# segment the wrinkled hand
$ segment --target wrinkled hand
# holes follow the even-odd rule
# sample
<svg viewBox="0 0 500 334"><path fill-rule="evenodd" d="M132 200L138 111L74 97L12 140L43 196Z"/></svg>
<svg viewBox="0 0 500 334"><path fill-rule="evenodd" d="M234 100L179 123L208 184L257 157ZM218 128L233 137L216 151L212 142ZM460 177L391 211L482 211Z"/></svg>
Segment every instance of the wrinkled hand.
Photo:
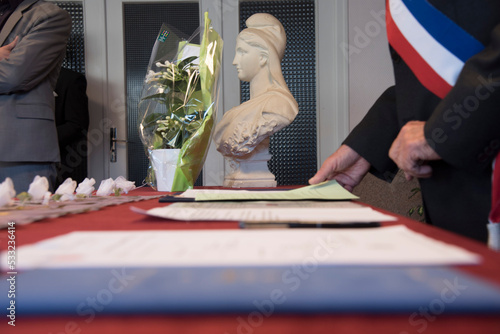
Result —
<svg viewBox="0 0 500 334"><path fill-rule="evenodd" d="M370 168L370 163L349 147L343 144L337 151L327 158L319 170L309 181L310 184L316 184L326 180L330 180L334 179L346 189L351 192L356 185L357 185L367 173Z"/></svg>
<svg viewBox="0 0 500 334"><path fill-rule="evenodd" d="M17 35L14 40L10 43L4 46L0 47L0 61L6 59L8 59L11 53L11 52L17 44L19 38Z"/></svg>
<svg viewBox="0 0 500 334"><path fill-rule="evenodd" d="M427 142L424 135L424 128L425 122L419 121L410 121L400 131L396 139L393 143L389 151L389 156L404 172L407 180L411 180L413 177L422 178L429 178L432 174L432 168L425 162L432 160L440 160L441 158L430 146Z"/></svg>

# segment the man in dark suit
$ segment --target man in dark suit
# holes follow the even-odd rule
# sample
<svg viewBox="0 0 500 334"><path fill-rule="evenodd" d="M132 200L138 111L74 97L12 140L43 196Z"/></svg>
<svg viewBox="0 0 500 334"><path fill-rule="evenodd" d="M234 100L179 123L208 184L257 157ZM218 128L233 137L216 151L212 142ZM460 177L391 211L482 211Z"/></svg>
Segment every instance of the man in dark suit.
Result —
<svg viewBox="0 0 500 334"><path fill-rule="evenodd" d="M60 150L61 162L58 168L58 174L56 183L56 187L69 177L80 183L87 177L87 134L89 122L88 98L86 93L87 83L85 76L82 74L62 67L55 89L56 99L55 110L58 141Z"/></svg>
<svg viewBox="0 0 500 334"><path fill-rule="evenodd" d="M421 73L413 71L404 59L391 47L396 84L385 91L358 126L354 129L338 150L328 158L310 182L314 184L327 179L336 179L348 189L353 189L368 171L387 181L391 181L398 167L404 170L408 178L419 177L427 220L432 224L484 242L487 238L488 213L491 205L491 164L500 148L500 2L495 0L470 1L466 0L449 1L441 0L430 0L431 5L485 46L483 50L469 58L465 63L455 83L445 96L439 97L421 83L418 77Z"/></svg>
<svg viewBox="0 0 500 334"><path fill-rule="evenodd" d="M69 14L52 3L39 0L1 0L0 5L0 28L0 45L5 46L17 39L7 57L0 60L0 181L8 177L12 178L17 192L26 191L36 175L47 176L53 189L56 173L56 164L59 160L59 152L54 115L54 97L53 92L65 52L66 44L71 31L71 18Z"/></svg>

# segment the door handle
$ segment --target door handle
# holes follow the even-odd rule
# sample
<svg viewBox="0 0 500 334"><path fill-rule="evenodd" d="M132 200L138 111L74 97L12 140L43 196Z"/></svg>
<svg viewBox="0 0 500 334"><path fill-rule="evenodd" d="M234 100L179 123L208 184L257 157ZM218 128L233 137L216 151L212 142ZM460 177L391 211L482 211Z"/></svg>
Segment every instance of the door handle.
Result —
<svg viewBox="0 0 500 334"><path fill-rule="evenodd" d="M130 141L119 139L117 139L117 129L115 128L110 128L110 162L114 163L117 162L116 142L117 143L127 143Z"/></svg>

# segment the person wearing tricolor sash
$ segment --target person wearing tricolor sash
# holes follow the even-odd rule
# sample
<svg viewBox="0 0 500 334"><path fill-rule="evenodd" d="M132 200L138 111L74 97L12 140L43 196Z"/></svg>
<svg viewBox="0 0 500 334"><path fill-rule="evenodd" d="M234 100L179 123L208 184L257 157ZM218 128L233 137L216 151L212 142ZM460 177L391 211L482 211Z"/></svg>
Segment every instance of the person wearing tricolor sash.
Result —
<svg viewBox="0 0 500 334"><path fill-rule="evenodd" d="M492 203L492 165L500 149L500 1L496 0L428 0L386 0L386 24L396 84L387 89L375 103L361 122L352 131L339 149L328 158L309 183L315 184L327 179L335 179L351 191L368 172L390 182L400 167L408 179L419 178L427 221L437 226L483 242L488 240L488 229L500 233L499 225L487 227L489 215L499 204Z"/></svg>
<svg viewBox="0 0 500 334"><path fill-rule="evenodd" d="M500 251L500 153L498 153L493 166L492 187L492 207L490 211L488 228L489 236L488 241L488 245L493 249Z"/></svg>

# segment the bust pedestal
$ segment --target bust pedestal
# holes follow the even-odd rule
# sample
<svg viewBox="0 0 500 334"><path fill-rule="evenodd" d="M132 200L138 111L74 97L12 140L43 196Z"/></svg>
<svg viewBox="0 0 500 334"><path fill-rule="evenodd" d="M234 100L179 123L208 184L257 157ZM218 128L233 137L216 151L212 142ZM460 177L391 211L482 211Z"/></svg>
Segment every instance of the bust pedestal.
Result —
<svg viewBox="0 0 500 334"><path fill-rule="evenodd" d="M277 183L275 180L275 176L269 171L267 163L272 156L269 153L269 138L266 138L249 154L243 157L226 157L231 169L231 173L225 176L224 185L226 187L240 188L249 187L276 187Z"/></svg>

